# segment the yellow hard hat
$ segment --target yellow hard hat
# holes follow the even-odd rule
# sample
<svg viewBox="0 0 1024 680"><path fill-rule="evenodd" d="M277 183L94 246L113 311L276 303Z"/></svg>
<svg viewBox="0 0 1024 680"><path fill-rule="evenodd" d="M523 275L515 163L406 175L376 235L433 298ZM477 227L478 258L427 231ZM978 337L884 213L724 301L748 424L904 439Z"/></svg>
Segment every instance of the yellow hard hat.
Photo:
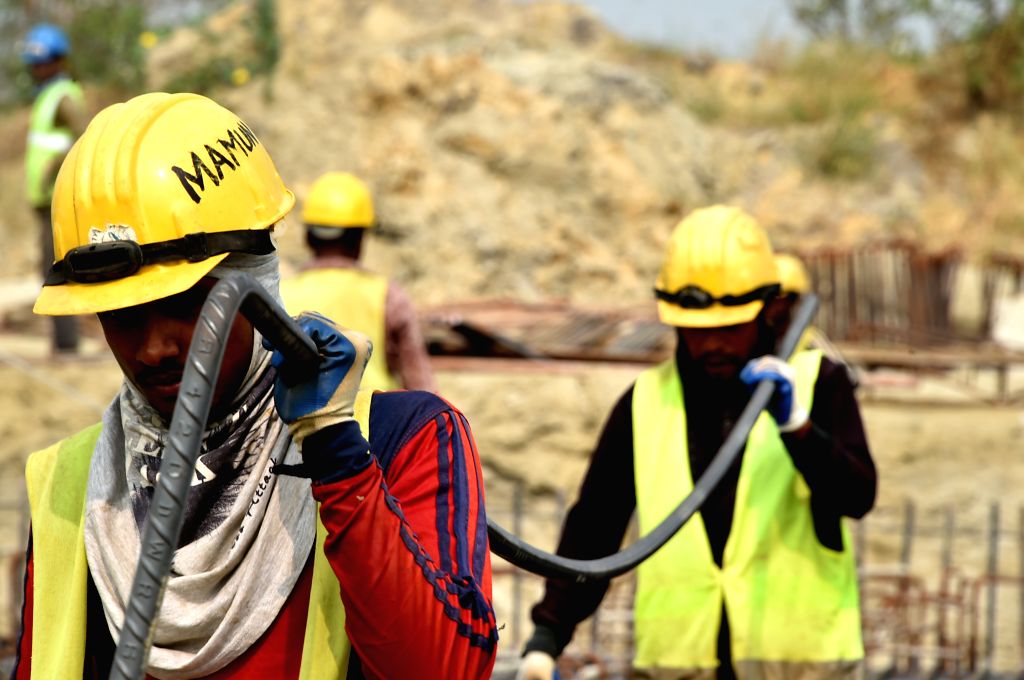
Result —
<svg viewBox="0 0 1024 680"><path fill-rule="evenodd" d="M729 326L749 322L756 318L767 300L778 293L778 279L771 246L764 231L753 217L738 208L718 205L694 211L679 223L671 235L666 256L656 283L659 317L663 323L674 326L705 328Z"/></svg>
<svg viewBox="0 0 1024 680"><path fill-rule="evenodd" d="M810 291L810 286L808 273L802 261L796 256L789 254L776 254L775 261L781 287L781 294L786 295L790 294L803 295Z"/></svg>
<svg viewBox="0 0 1024 680"><path fill-rule="evenodd" d="M370 228L374 226L375 220L374 209L371 194L365 183L353 174L342 172L330 172L317 179L304 203L301 220L308 225L341 228Z"/></svg>
<svg viewBox="0 0 1024 680"><path fill-rule="evenodd" d="M193 94L150 93L104 109L91 122L63 162L56 181L52 206L55 261L33 308L36 313L50 315L97 313L142 304L188 290L232 252L264 254L274 251L270 229L294 207L294 195L284 185L263 144L236 115L207 98Z"/></svg>

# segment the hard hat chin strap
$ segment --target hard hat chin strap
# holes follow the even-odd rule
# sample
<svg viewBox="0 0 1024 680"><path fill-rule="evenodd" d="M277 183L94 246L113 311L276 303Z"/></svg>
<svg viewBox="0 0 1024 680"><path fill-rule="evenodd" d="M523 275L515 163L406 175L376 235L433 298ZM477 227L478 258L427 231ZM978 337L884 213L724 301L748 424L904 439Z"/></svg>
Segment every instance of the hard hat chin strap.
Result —
<svg viewBox="0 0 1024 680"><path fill-rule="evenodd" d="M63 259L54 263L44 282L43 286L60 285L70 282L81 283L96 283L124 278L136 273L142 266L178 262L199 262L214 256L231 252L239 252L257 255L267 255L275 250L270 229L250 230L246 229L221 232L202 232L186 234L183 238L141 245L131 240L116 240L76 247L67 252Z"/></svg>

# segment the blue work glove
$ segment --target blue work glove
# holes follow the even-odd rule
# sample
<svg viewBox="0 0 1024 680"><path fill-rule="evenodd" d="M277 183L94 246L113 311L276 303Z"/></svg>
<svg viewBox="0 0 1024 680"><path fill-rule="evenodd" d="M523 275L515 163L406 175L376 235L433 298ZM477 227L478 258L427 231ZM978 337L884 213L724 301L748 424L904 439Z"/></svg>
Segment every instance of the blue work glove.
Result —
<svg viewBox="0 0 1024 680"><path fill-rule="evenodd" d="M781 433L794 432L804 426L809 419L809 412L797 401L795 393L795 369L789 364L776 356L769 355L750 360L741 371L740 378L744 383L753 386L762 381L769 380L775 383L776 387L773 397L769 404L768 409Z"/></svg>
<svg viewBox="0 0 1024 680"><path fill-rule="evenodd" d="M282 366L285 362L284 355L277 351L264 339L264 347L273 351L271 362L278 372L274 389L274 396L278 412L288 425L294 441L300 445L306 437L329 426L354 420L354 404L362 376L372 351L372 344L366 336L358 332L341 328L329 319L319 314L306 312L297 318L298 325L306 332L316 345L322 358L317 375L297 384L289 385L282 379Z"/></svg>

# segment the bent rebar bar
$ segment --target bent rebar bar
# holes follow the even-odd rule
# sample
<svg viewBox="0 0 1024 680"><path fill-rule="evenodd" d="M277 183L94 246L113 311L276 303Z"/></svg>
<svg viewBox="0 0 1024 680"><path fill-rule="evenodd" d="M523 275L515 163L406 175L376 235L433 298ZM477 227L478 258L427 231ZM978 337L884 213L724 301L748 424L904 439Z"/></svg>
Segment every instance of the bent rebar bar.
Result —
<svg viewBox="0 0 1024 680"><path fill-rule="evenodd" d="M156 487L141 540L141 551L110 675L111 680L141 680L144 676L151 641L152 625L161 602L174 551L177 547L184 518L184 507L207 421L228 335L239 309L274 346L282 349L292 362L290 368L296 375L313 374L319 361L318 351L314 343L254 279L243 274L221 278L208 295L195 328L173 414Z"/></svg>

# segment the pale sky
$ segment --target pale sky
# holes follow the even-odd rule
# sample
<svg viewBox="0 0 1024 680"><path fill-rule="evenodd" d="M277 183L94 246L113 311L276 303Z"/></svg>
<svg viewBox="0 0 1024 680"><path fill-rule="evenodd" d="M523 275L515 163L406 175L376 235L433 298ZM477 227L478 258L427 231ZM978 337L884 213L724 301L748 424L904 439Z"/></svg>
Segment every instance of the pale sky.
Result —
<svg viewBox="0 0 1024 680"><path fill-rule="evenodd" d="M723 56L746 57L753 53L760 39L782 37L800 41L804 35L793 19L786 0L577 0L582 4L590 7L614 29L635 39L680 47L690 50L706 49Z"/></svg>

